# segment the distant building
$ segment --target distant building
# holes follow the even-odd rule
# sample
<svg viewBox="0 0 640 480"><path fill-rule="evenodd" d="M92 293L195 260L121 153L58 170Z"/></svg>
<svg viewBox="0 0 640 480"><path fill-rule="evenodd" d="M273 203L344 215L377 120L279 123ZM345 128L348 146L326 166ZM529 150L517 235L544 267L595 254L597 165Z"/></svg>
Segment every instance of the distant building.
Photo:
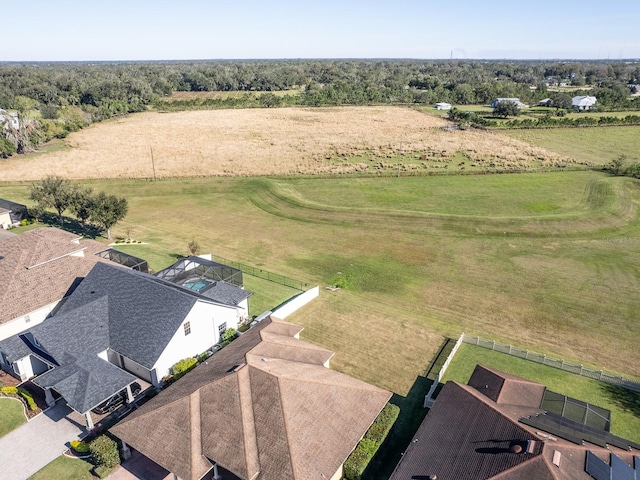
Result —
<svg viewBox="0 0 640 480"><path fill-rule="evenodd" d="M491 108L496 108L497 105L503 102L510 102L515 104L518 108L522 108L526 106L525 104L521 102L519 98L497 98L492 101L491 105Z"/></svg>
<svg viewBox="0 0 640 480"><path fill-rule="evenodd" d="M551 106L553 102L551 98L546 98L542 100L541 99L538 103L538 106L547 106L545 107Z"/></svg>
<svg viewBox="0 0 640 480"><path fill-rule="evenodd" d="M581 111L585 111L590 109L594 105L595 105L597 101L596 97L590 96L574 96L572 99L572 107L577 110Z"/></svg>
<svg viewBox="0 0 640 480"><path fill-rule="evenodd" d="M435 108L438 110L450 110L452 106L451 105L451 104L443 102L439 102L435 104Z"/></svg>
<svg viewBox="0 0 640 480"><path fill-rule="evenodd" d="M3 124L5 130L9 130L10 127L15 130L19 129L19 121L17 112L7 112L6 110L0 109L0 124Z"/></svg>

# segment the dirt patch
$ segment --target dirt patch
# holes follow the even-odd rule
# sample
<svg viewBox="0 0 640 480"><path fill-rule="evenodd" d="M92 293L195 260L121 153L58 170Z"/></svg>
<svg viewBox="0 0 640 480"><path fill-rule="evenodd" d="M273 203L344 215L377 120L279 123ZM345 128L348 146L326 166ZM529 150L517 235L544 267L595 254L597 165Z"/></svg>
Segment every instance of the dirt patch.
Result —
<svg viewBox="0 0 640 480"><path fill-rule="evenodd" d="M30 157L16 156L0 162L0 178L6 181L33 180L52 174L73 178L151 178L155 172L157 177L201 176L238 176L349 173L364 167L355 163L334 161L366 155L370 162L418 152L426 158L449 159L461 151L470 161L487 162L493 166L531 162L556 164L561 156L497 133L471 130L446 131L447 121L409 108L393 107L343 107L339 108L299 108L196 111L169 113L142 113L101 123L72 134L65 140L70 149Z"/></svg>

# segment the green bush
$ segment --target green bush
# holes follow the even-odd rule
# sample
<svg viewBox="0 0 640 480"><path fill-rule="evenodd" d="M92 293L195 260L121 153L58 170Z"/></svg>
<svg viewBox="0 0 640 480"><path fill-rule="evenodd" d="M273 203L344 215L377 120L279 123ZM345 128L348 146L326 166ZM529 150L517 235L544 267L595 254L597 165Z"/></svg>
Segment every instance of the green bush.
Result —
<svg viewBox="0 0 640 480"><path fill-rule="evenodd" d="M223 342L229 342L236 338L237 336L237 331L233 328L228 328L223 332L222 336Z"/></svg>
<svg viewBox="0 0 640 480"><path fill-rule="evenodd" d="M379 448L379 444L372 440L365 438L363 438L355 449L347 459L344 464L343 473L344 477L349 480L361 480L364 471Z"/></svg>
<svg viewBox="0 0 640 480"><path fill-rule="evenodd" d="M34 399L30 393L26 390L24 388L18 387L17 388L17 394L18 394L25 400L27 404L29 409L32 411L37 411L38 407Z"/></svg>
<svg viewBox="0 0 640 480"><path fill-rule="evenodd" d="M356 448L347 459L344 464L343 476L348 480L361 480L363 473L386 438L397 418L400 410L397 405L387 404L383 409Z"/></svg>
<svg viewBox="0 0 640 480"><path fill-rule="evenodd" d="M197 359L198 363L202 363L206 361L210 356L209 352L203 352L197 356Z"/></svg>
<svg viewBox="0 0 640 480"><path fill-rule="evenodd" d="M365 438L372 440L381 445L383 443L394 424L399 414L400 410L398 406L388 403L380 413L365 435Z"/></svg>
<svg viewBox="0 0 640 480"><path fill-rule="evenodd" d="M120 458L116 442L107 436L105 435L100 435L89 443L89 450L92 455L93 463L98 467L102 466L108 469L112 468L120 463Z"/></svg>
<svg viewBox="0 0 640 480"><path fill-rule="evenodd" d="M171 370L175 380L176 380L183 376L191 370L198 364L198 360L192 356L187 358L183 359L178 362L172 366Z"/></svg>
<svg viewBox="0 0 640 480"><path fill-rule="evenodd" d="M84 454L89 453L90 448L88 444L80 440L74 440L70 442L70 444L72 449L79 454Z"/></svg>

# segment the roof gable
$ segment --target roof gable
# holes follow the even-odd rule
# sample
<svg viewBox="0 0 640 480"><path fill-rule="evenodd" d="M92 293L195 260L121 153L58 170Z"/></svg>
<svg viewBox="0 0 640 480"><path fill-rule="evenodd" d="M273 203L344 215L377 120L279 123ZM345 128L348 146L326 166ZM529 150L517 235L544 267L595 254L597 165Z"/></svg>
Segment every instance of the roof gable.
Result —
<svg viewBox="0 0 640 480"><path fill-rule="evenodd" d="M308 479L323 475L329 479L344 461L391 396L389 392L328 369L319 364L290 360L297 356L285 352L286 358L279 358L275 349L270 357L255 354L260 348L261 336L269 337L269 327L275 322L280 330L287 322L266 319L209 360L208 364L200 366L153 399L113 429L113 433L152 459L162 454L142 432L153 427L169 405L184 407L180 399L198 392L203 400L200 409L201 452L191 451L188 456L192 457L200 453L241 477L268 480L287 478ZM179 463L172 467L160 462L166 468L181 476ZM302 349L307 343L296 339ZM172 438L166 436L165 442L174 442ZM349 425L349 432L344 431L344 425ZM235 444L240 440L243 446Z"/></svg>
<svg viewBox="0 0 640 480"><path fill-rule="evenodd" d="M542 401L546 387L543 385L512 375L480 365L477 365L468 383L468 385L474 388L484 395L497 403L504 404L524 406L538 408Z"/></svg>
<svg viewBox="0 0 640 480"><path fill-rule="evenodd" d="M4 305L0 312L0 323L6 322L58 301L70 293L78 278L84 277L97 262L108 262L94 255L98 251L104 249L104 245L91 240L79 241L80 237L56 228L41 227L4 240L0 242L0 276L3 280L0 284L0 304Z"/></svg>

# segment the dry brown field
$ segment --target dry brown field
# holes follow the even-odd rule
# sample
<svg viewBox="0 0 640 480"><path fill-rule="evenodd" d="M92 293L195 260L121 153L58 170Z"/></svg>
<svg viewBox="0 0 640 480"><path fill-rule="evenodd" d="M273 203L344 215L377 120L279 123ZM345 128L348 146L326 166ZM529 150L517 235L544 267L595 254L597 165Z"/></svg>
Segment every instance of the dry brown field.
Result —
<svg viewBox="0 0 640 480"><path fill-rule="evenodd" d="M90 178L149 178L153 176L152 154L157 177L238 176L344 173L367 170L376 161L412 154L414 158L442 160L461 154L470 162L492 162L524 168L528 165L549 166L571 161L547 150L501 134L492 132L450 130L446 120L405 107L341 107L337 108L301 108L194 111L170 113L148 112L128 116L97 124L68 136L65 140L67 148L27 157L17 156L0 162L0 181L34 180L53 174L75 179ZM366 162L357 162L352 159L367 155Z"/></svg>

